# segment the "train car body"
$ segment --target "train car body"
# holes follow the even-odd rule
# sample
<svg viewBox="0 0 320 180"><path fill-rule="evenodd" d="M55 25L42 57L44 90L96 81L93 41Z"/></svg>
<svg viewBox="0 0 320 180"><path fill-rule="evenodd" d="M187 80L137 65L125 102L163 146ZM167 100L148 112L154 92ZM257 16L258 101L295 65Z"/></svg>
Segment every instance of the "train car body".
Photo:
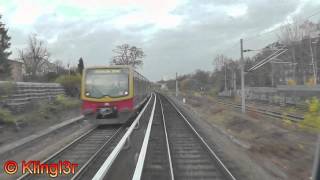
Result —
<svg viewBox="0 0 320 180"><path fill-rule="evenodd" d="M86 68L83 74L81 86L82 113L94 123L101 124L121 124L126 122L148 98L151 93L151 83L144 77L131 67L127 66L111 66L107 67L98 67Z"/></svg>

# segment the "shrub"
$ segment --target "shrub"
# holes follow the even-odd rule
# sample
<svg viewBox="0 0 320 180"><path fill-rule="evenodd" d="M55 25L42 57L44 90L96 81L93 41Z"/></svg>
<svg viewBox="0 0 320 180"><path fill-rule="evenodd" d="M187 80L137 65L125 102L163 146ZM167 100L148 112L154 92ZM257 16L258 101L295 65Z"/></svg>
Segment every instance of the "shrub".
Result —
<svg viewBox="0 0 320 180"><path fill-rule="evenodd" d="M219 91L217 90L219 89L213 88L211 89L210 89L208 94L210 95L208 96L216 97L217 96Z"/></svg>
<svg viewBox="0 0 320 180"><path fill-rule="evenodd" d="M45 78L47 82L51 82L55 81L55 78L56 80L59 76L59 74L55 72L50 72L44 75L44 80Z"/></svg>
<svg viewBox="0 0 320 180"><path fill-rule="evenodd" d="M58 77L55 81L56 83L60 83L64 88L67 95L73 97L78 97L80 93L81 76L80 74L76 74L74 75L62 75Z"/></svg>
<svg viewBox="0 0 320 180"><path fill-rule="evenodd" d="M15 121L13 116L9 110L0 108L0 121L6 123L14 123Z"/></svg>
<svg viewBox="0 0 320 180"><path fill-rule="evenodd" d="M296 85L296 81L292 79L289 79L287 82L288 85L291 86Z"/></svg>
<svg viewBox="0 0 320 180"><path fill-rule="evenodd" d="M316 82L314 78L309 78L307 82L305 84L309 86L313 86L316 85Z"/></svg>
<svg viewBox="0 0 320 180"><path fill-rule="evenodd" d="M320 130L320 101L315 97L313 97L308 103L308 112L304 114L304 119L300 124L304 127L309 127L314 128L318 130Z"/></svg>
<svg viewBox="0 0 320 180"><path fill-rule="evenodd" d="M59 106L61 105L63 109L68 109L72 108L77 107L79 106L80 102L79 100L64 96L65 95L58 95L55 100L54 103L54 104Z"/></svg>
<svg viewBox="0 0 320 180"><path fill-rule="evenodd" d="M14 82L12 82L8 81L8 82L1 83L0 86L0 100L5 98L11 95L15 89L15 87L16 87Z"/></svg>

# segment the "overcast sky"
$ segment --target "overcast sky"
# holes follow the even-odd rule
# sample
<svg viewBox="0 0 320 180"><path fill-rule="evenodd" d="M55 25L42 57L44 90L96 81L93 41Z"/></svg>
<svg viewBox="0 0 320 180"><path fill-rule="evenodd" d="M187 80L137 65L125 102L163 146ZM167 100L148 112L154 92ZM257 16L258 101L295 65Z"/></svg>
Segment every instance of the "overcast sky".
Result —
<svg viewBox="0 0 320 180"><path fill-rule="evenodd" d="M70 63L76 65L79 57L83 57L86 66L99 65L107 65L112 58L112 50L117 45L128 43L142 48L146 54L144 65L139 71L151 80L159 80L164 77L169 78L174 76L175 72L182 74L192 72L198 69L213 70L212 59L219 53L223 53L229 56L239 57L239 39L243 37L245 48L260 48L267 44L276 40L276 27L297 17L303 19L320 10L320 0L192 0L138 0L134 2L130 0L6 0L0 0L0 12L12 38L12 48L13 54L11 58L16 58L17 49L24 47L30 34L35 33L48 43L48 48L52 55L52 60L61 59L65 64ZM319 14L309 19L318 22L320 18Z"/></svg>

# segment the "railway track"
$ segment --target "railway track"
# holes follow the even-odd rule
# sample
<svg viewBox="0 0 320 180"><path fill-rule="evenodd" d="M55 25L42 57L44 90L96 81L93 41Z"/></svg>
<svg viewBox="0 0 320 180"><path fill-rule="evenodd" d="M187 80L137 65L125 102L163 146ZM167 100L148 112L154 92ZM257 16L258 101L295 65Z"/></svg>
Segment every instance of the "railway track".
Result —
<svg viewBox="0 0 320 180"><path fill-rule="evenodd" d="M175 104L171 102L168 98L162 96L160 101L162 109L162 113L164 125L165 132L167 137L168 155L170 155L171 171L171 179L208 179L235 180L235 178L215 153L204 140L188 120L178 108Z"/></svg>
<svg viewBox="0 0 320 180"><path fill-rule="evenodd" d="M110 180L115 179L130 180L151 179L155 180L160 179L170 180L178 179L204 179L235 180L235 178L215 153L200 135L175 104L168 98L159 94L153 94L141 111L131 124L130 127L124 128L124 126L109 126L102 128L94 128L75 140L67 146L44 161L44 163L56 162L60 160L68 160L79 164L78 169L74 175L66 175L58 176L54 179L90 179L99 180L106 179ZM19 179L48 179L48 175L42 175L26 174Z"/></svg>
<svg viewBox="0 0 320 180"><path fill-rule="evenodd" d="M111 153L101 166L92 179L96 180L109 179L107 180L114 179L118 180L119 179L123 180L127 179L131 179L135 169L137 161L137 158L141 152L140 150L143 145L143 140L147 133L146 132L147 127L153 118L155 108L156 100L156 96L154 93L141 112L136 118Z"/></svg>
<svg viewBox="0 0 320 180"><path fill-rule="evenodd" d="M111 154L93 178L94 180L107 179L129 179L137 180L142 179L151 179L155 180L160 179L206 179L235 180L234 176L230 172L209 146L198 133L176 106L165 97L161 95L157 95L144 114L144 117L139 118L140 124L137 131L142 130L143 137L137 132L128 131L128 136L125 135ZM130 138L131 144L129 149L123 150L124 143ZM137 126L133 122L133 128ZM136 143L137 147L132 146Z"/></svg>
<svg viewBox="0 0 320 180"><path fill-rule="evenodd" d="M260 108L251 106L250 105L246 105L246 110L249 111L265 115L275 118L279 119L283 119L284 117L289 120L294 122L298 122L304 120L304 116L300 116L291 114L284 114L280 112L272 111L265 109ZM241 109L241 105L239 104L232 103L223 101L224 100L219 100L215 102L229 106L230 106L237 109Z"/></svg>
<svg viewBox="0 0 320 180"><path fill-rule="evenodd" d="M40 131L35 134L33 134L23 138L1 147L0 150L0 159L5 159L10 156L15 155L21 151L25 151L26 149L31 148L42 141L43 142L47 141L50 137L51 138L57 134L61 134L61 133L65 132L65 130L79 129L79 126L86 126L85 118L82 116L78 116L80 117L73 118L60 123L52 126L46 129Z"/></svg>
<svg viewBox="0 0 320 180"><path fill-rule="evenodd" d="M75 174L63 175L59 175L54 179L82 179L81 176L85 170L87 170L88 165L91 164L94 159L101 154L103 149L109 145L113 140L121 131L123 128L123 126L110 126L106 127L95 127L91 129L87 132L69 144L59 151L52 155L41 163L58 163L60 159L62 161L68 160L67 161L73 162L78 164ZM38 175L27 173L19 178L20 180L35 179L51 179L47 174L38 174Z"/></svg>
<svg viewBox="0 0 320 180"><path fill-rule="evenodd" d="M158 94L150 104L144 110L143 117L138 117L123 137L105 162L93 178L94 180L109 179L131 179L135 180L146 179L151 179L155 180L160 179L207 179L230 180L236 180L223 163L209 146L198 133L176 106L165 97ZM128 144L128 139L135 142L128 146L129 148L124 150L124 143ZM130 131L130 128L136 128L135 132ZM142 134L139 134L139 130L142 130ZM137 129L138 122L140 124ZM134 148L132 144L136 145Z"/></svg>
<svg viewBox="0 0 320 180"><path fill-rule="evenodd" d="M163 109L160 98L158 98L158 103L157 103L154 117L151 129L147 152L145 158L144 165L139 166L143 167L142 172L140 172L141 179L145 179L147 180L151 179L155 180L160 179L164 179L168 180L173 178L173 172L170 152L168 138L165 126L165 122L163 119Z"/></svg>

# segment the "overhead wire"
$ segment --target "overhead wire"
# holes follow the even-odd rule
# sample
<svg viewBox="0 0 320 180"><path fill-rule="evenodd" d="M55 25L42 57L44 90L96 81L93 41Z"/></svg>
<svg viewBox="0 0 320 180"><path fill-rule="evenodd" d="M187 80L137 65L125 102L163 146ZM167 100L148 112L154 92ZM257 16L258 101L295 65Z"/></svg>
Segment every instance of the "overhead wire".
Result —
<svg viewBox="0 0 320 180"><path fill-rule="evenodd" d="M260 61L248 70L251 71L253 71L257 69L267 63L271 61L276 57L277 57L287 51L289 49L281 49L281 48L274 53ZM316 11L316 12L305 18L304 18L303 22L304 21L319 14L320 14L320 11ZM279 26L279 27L272 30L273 31L268 31L267 33L263 33L266 34L272 32L273 32L280 29L283 26ZM261 36L261 34L258 35Z"/></svg>
<svg viewBox="0 0 320 180"><path fill-rule="evenodd" d="M278 30L280 30L280 28L284 25L287 25L283 23L281 23L282 25L278 25L280 26L272 30L261 33L257 33L256 35L250 36L246 38L242 38L245 40L250 40L259 36L264 36L262 35L268 34L274 32ZM319 14L320 14L320 10L319 10L317 11L316 11L310 15L306 17L301 19L300 21L304 21L310 19L310 18L315 16ZM288 25L292 25L292 23L288 23Z"/></svg>
<svg viewBox="0 0 320 180"><path fill-rule="evenodd" d="M280 51L279 52L277 48L276 52L265 58L261 61L260 61L252 67L251 67L249 71L255 70L265 64L269 62L276 57L277 57L287 51L287 50ZM261 32L251 36L243 38L243 39L247 41L259 37L261 37L276 31L278 30L286 24L282 23L277 27L269 31L268 31L261 33ZM225 54L225 52L230 50L236 47L236 46L240 46L239 43L240 42L233 42L232 45L227 48L226 48L219 53L219 50L217 50L215 54ZM319 14L320 14L320 10L317 10L310 15L302 19L300 19L300 21L304 21L309 19ZM253 51L260 51L264 49L265 48L262 48L258 50L257 49ZM289 25L292 25L292 23L289 23ZM250 51L252 51L251 49Z"/></svg>
<svg viewBox="0 0 320 180"><path fill-rule="evenodd" d="M280 30L281 26L282 28L284 24L283 22L282 25L280 23L279 27L277 27L269 31L263 32L262 33L260 32L254 35L243 38L243 39L249 41L247 40L251 40L255 38L264 36L270 33L274 32L278 30ZM318 10L314 12L308 16L307 16L304 18L300 19L300 21L304 21L309 19L315 16L320 14L320 10ZM232 45L222 51L225 52L228 50L235 48L237 46L239 46L239 42L234 42ZM287 24L292 25L292 23L289 23ZM260 51L263 50L263 49L264 48L260 49ZM224 54L225 53L221 53L220 54ZM219 53L217 53L215 54L219 54ZM268 60L266 59L265 59L263 60ZM256 65L258 65L257 63Z"/></svg>
<svg viewBox="0 0 320 180"><path fill-rule="evenodd" d="M279 56L289 50L287 49L279 49L279 51L276 51L278 52L272 54L271 57L268 57L264 59L259 62L254 66L249 69L249 71L253 71L257 69L267 63Z"/></svg>

